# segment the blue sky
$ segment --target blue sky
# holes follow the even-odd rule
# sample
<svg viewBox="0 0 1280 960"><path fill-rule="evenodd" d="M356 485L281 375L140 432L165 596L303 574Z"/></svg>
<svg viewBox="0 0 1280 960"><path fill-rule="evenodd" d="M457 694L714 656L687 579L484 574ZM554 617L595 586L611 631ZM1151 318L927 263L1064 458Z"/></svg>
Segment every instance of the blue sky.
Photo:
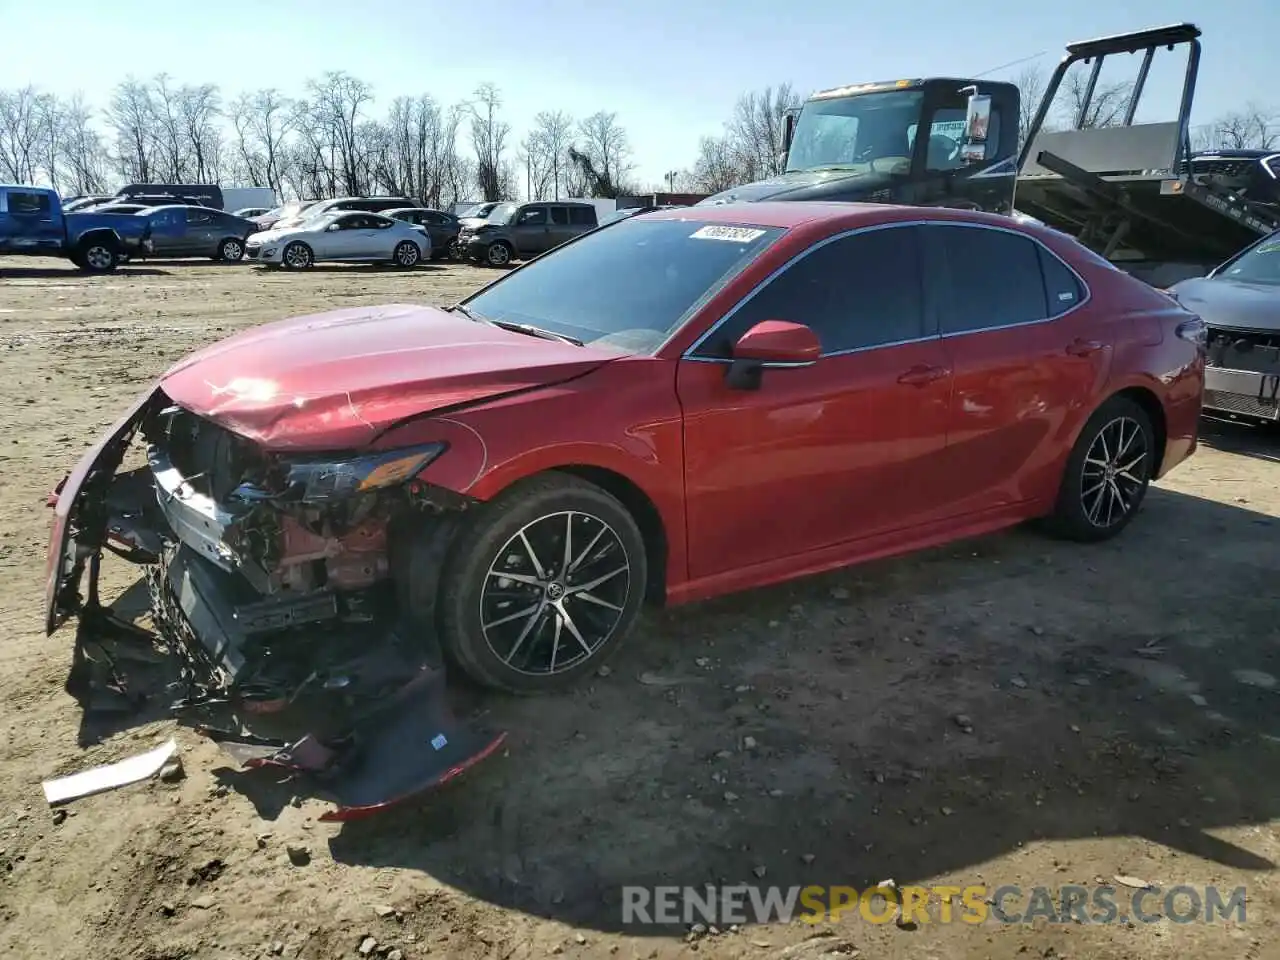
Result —
<svg viewBox="0 0 1280 960"><path fill-rule="evenodd" d="M557 107L580 117L601 109L616 111L631 138L638 177L650 182L693 161L699 136L718 131L741 91L790 80L801 92L860 81L931 75L969 76L1035 54L1047 75L1068 41L1191 19L1206 32L1194 122L1203 123L1250 100L1280 104L1269 75L1276 37L1280 36L1280 3L1275 0L1162 0L1032 2L1009 0L917 0L913 3L821 0L646 0L642 3L537 0L501 5L462 0L412 2L301 0L215 4L65 0L38 5L29 0L0 0L3 21L28 24L0 57L0 88L32 84L64 94L80 90L98 104L128 71L144 77L167 71L178 82L218 82L227 93L267 86L298 94L306 77L339 68L371 82L382 104L399 94L430 93L446 103L464 98L483 80L500 86L517 141L537 110ZM1151 73L1149 111L1154 119L1175 100L1181 69L1169 63ZM503 21L488 15L503 6L511 11ZM1011 76L1023 65L990 76Z"/></svg>

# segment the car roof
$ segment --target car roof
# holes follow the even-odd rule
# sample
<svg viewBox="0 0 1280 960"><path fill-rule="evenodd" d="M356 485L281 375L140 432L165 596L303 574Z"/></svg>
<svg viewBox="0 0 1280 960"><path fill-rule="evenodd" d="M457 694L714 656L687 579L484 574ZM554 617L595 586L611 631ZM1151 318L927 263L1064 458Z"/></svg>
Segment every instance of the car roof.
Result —
<svg viewBox="0 0 1280 960"><path fill-rule="evenodd" d="M825 201L764 201L699 205L652 211L628 219L635 220L694 220L706 223L741 224L788 229L810 224L825 224L846 229L905 220L956 221L1003 227L1016 226L1012 219L1002 215L951 208L906 206L886 204Z"/></svg>

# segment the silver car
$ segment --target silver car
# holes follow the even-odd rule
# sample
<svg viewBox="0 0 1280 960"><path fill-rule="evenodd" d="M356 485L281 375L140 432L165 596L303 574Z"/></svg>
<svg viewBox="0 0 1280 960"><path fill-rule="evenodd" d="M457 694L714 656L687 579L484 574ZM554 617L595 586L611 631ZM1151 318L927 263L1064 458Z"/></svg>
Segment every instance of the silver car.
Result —
<svg viewBox="0 0 1280 960"><path fill-rule="evenodd" d="M367 212L340 212L317 216L293 227L269 230L251 235L246 243L245 260L301 270L322 261L365 262L387 262L405 268L413 267L430 258L432 250L430 236L422 226Z"/></svg>

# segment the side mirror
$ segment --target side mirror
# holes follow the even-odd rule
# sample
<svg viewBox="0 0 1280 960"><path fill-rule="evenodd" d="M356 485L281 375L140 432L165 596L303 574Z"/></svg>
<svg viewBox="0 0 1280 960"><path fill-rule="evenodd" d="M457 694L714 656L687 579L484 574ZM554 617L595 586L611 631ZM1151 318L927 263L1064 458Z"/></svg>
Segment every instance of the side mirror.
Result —
<svg viewBox="0 0 1280 960"><path fill-rule="evenodd" d="M822 351L819 339L812 329L802 324L779 320L767 320L756 324L744 333L735 344L727 378L730 386L739 389L758 389L764 368L769 367L791 368L809 366L817 362Z"/></svg>
<svg viewBox="0 0 1280 960"><path fill-rule="evenodd" d="M328 226L326 229L327 232L334 232L340 230L340 224L335 223Z"/></svg>

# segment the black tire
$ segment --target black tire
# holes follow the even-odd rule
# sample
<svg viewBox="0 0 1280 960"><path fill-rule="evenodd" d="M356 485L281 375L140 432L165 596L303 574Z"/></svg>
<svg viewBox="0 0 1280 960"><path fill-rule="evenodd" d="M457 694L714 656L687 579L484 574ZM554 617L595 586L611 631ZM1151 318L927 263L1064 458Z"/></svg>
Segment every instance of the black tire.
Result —
<svg viewBox="0 0 1280 960"><path fill-rule="evenodd" d="M1158 467L1155 432L1149 416L1139 404L1124 396L1114 396L1100 406L1086 422L1067 460L1054 512L1046 520L1045 527L1056 536L1081 542L1099 542L1116 536L1130 523L1141 507L1153 474Z"/></svg>
<svg viewBox="0 0 1280 960"><path fill-rule="evenodd" d="M393 252L393 262L395 266L405 269L416 267L421 261L421 250L416 243L407 240L399 243Z"/></svg>
<svg viewBox="0 0 1280 960"><path fill-rule="evenodd" d="M102 274L114 271L120 262L121 254L118 243L113 239L94 239L83 240L76 251L76 258L72 260L85 272Z"/></svg>
<svg viewBox="0 0 1280 960"><path fill-rule="evenodd" d="M648 573L645 543L634 518L618 500L597 486L569 475L551 472L516 485L472 513L457 534L440 582L437 604L445 655L480 685L516 694L534 694L570 686L605 662L618 649L636 624L645 594ZM516 576L539 580L539 584L511 581ZM572 524L568 552L564 542Z"/></svg>
<svg viewBox="0 0 1280 960"><path fill-rule="evenodd" d="M299 241L295 241L288 244L284 249L281 256L281 266L287 269L310 269L314 264L314 253L306 243Z"/></svg>
<svg viewBox="0 0 1280 960"><path fill-rule="evenodd" d="M449 260L460 261L464 259L464 254L462 249L459 244L457 237L453 237L448 242L445 254Z"/></svg>
<svg viewBox="0 0 1280 960"><path fill-rule="evenodd" d="M245 246L244 241L237 237L229 237L223 239L219 244L214 259L229 262L238 262L243 258Z"/></svg>
<svg viewBox="0 0 1280 960"><path fill-rule="evenodd" d="M485 253L485 263L491 267L504 267L509 266L514 256L514 252L511 246L504 241L496 241L487 247Z"/></svg>

